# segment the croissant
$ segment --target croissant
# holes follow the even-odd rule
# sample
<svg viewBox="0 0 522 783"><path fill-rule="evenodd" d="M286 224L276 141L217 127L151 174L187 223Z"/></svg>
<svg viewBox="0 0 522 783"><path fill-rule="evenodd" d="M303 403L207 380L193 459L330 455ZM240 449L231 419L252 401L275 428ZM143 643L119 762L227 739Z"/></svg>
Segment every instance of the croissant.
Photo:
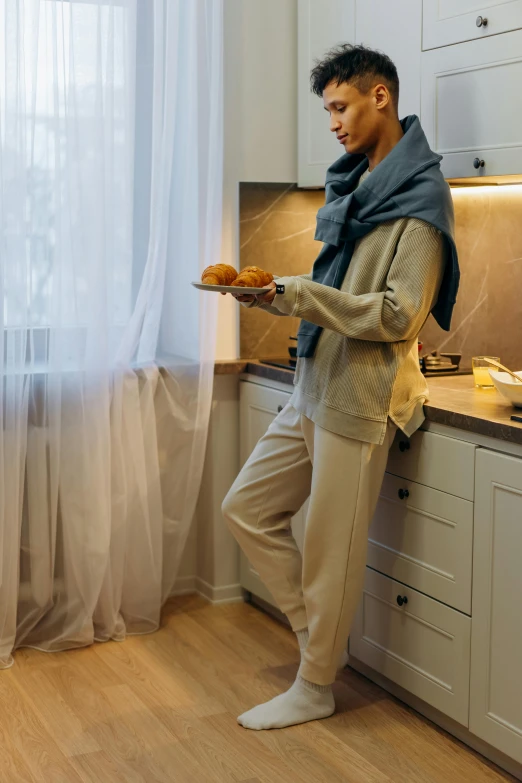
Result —
<svg viewBox="0 0 522 783"><path fill-rule="evenodd" d="M248 266L243 269L231 284L232 286L251 287L264 287L269 285L274 279L272 274L261 269L255 266Z"/></svg>
<svg viewBox="0 0 522 783"><path fill-rule="evenodd" d="M211 285L217 285L230 286L238 274L236 270L233 266L226 264L218 264L209 266L203 271L201 281L203 283Z"/></svg>

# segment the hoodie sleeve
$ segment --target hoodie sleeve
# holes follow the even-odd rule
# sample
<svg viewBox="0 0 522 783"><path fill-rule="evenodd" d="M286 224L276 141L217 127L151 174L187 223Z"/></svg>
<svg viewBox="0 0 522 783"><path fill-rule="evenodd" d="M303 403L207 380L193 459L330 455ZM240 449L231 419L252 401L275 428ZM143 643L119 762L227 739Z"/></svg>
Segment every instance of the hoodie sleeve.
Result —
<svg viewBox="0 0 522 783"><path fill-rule="evenodd" d="M446 262L446 246L442 234L431 225L425 224L405 232L398 243L396 253L388 273L385 291L356 295L299 277L283 277L278 282L285 285L285 293L274 296L273 306L289 315L298 317L317 325L355 339L382 342L396 342L416 337L436 302Z"/></svg>

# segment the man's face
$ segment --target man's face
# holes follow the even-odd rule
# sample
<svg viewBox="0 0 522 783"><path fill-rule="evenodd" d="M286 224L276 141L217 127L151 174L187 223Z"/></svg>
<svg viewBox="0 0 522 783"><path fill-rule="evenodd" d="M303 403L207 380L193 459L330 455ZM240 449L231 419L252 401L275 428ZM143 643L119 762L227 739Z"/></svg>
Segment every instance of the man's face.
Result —
<svg viewBox="0 0 522 783"><path fill-rule="evenodd" d="M333 80L325 88L323 92L324 109L330 113L330 130L340 137L340 143L346 152L364 154L374 148L379 137L379 131L381 126L382 90L382 85L371 88L367 94L363 94L354 86L345 82L338 85Z"/></svg>

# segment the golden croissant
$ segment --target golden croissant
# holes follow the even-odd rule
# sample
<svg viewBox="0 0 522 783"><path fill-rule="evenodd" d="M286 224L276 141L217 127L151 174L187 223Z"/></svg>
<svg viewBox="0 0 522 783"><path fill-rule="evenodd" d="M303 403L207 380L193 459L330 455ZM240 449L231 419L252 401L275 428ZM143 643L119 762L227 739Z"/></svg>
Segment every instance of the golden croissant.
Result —
<svg viewBox="0 0 522 783"><path fill-rule="evenodd" d="M233 266L225 264L218 264L207 267L202 273L201 282L205 284L214 285L230 286L238 274L236 270Z"/></svg>
<svg viewBox="0 0 522 783"><path fill-rule="evenodd" d="M274 279L272 274L261 269L255 266L248 266L243 269L231 284L232 286L251 287L264 287L269 285Z"/></svg>

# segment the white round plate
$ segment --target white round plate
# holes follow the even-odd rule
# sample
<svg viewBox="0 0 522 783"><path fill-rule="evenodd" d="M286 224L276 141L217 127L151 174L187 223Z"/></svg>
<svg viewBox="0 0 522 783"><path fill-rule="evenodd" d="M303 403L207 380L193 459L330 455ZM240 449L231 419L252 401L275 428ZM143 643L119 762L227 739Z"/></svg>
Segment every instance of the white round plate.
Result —
<svg viewBox="0 0 522 783"><path fill-rule="evenodd" d="M195 282L191 282L193 286L200 290L217 292L222 293L241 294L245 295L254 294L262 294L271 289L267 287L253 287L231 286L227 286L213 285Z"/></svg>

